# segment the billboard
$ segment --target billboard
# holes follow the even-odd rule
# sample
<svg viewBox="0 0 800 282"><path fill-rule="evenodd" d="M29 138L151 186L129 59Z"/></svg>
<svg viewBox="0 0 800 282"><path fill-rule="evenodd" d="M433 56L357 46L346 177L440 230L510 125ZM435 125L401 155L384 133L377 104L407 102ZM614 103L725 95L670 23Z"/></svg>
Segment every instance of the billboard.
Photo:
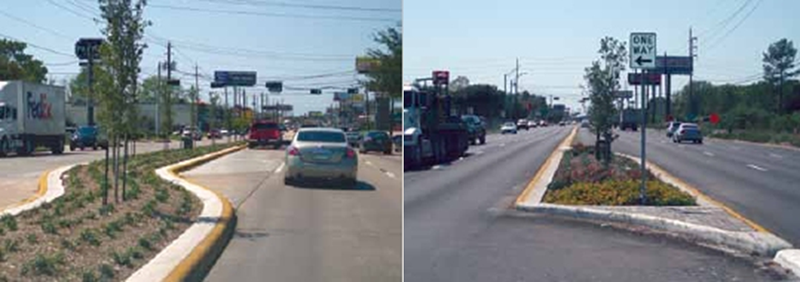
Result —
<svg viewBox="0 0 800 282"><path fill-rule="evenodd" d="M214 81L223 85L228 86L254 86L256 82L256 72L252 71L215 71L214 76Z"/></svg>
<svg viewBox="0 0 800 282"><path fill-rule="evenodd" d="M372 72L376 70L380 65L380 60L373 58L369 57L365 57L361 56L363 57L356 57L356 69L358 73L363 74Z"/></svg>

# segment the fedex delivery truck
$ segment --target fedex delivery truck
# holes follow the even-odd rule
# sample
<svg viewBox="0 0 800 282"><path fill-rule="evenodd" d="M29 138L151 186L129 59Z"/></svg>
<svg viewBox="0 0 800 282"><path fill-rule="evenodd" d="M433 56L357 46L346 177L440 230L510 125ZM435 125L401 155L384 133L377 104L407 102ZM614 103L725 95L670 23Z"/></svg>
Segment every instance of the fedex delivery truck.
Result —
<svg viewBox="0 0 800 282"><path fill-rule="evenodd" d="M65 134L65 91L64 87L39 84L20 81L0 81L0 157L15 151L18 155L31 155L38 146L48 148L55 154L60 154L64 152Z"/></svg>

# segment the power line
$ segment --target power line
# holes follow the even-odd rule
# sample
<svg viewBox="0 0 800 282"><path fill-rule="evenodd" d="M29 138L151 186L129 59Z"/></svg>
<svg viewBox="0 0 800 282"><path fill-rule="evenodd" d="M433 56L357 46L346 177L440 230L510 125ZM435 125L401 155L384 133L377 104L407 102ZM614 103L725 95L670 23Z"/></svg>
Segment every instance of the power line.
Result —
<svg viewBox="0 0 800 282"><path fill-rule="evenodd" d="M756 3L743 18L741 18L739 22L738 22L722 36L717 38L717 41L713 43L710 47L706 48L705 52L707 52L717 46L742 24L745 20L749 18L752 13L756 10L762 1L763 0L758 0Z"/></svg>
<svg viewBox="0 0 800 282"><path fill-rule="evenodd" d="M65 56L73 58L77 56L70 54L58 51L45 47L37 45L32 43L17 39L17 38L3 34L0 34L0 36L16 41L24 43L34 48L50 52L51 53Z"/></svg>
<svg viewBox="0 0 800 282"><path fill-rule="evenodd" d="M271 17L295 18L316 19L339 20L362 21L389 22L395 22L399 21L398 19L380 18L360 17L338 16L331 16L309 15L300 14L278 13L261 12L251 11L222 10L220 9L208 9L191 7L153 4L147 5L154 8L184 11L231 14L246 15Z"/></svg>
<svg viewBox="0 0 800 282"><path fill-rule="evenodd" d="M320 5L306 4L301 4L281 2L255 1L209 0L199 0L202 1L216 3L225 3L239 5L266 6L273 6L311 9L332 10L358 11L377 12L401 12L403 9L375 8L370 8L351 6Z"/></svg>
<svg viewBox="0 0 800 282"><path fill-rule="evenodd" d="M74 38L72 38L54 30L44 27L43 27L31 22L8 13L2 10L0 10L0 14L2 14L10 18L24 23L31 26L62 38L68 39L72 40Z"/></svg>
<svg viewBox="0 0 800 282"><path fill-rule="evenodd" d="M90 19L93 23L97 24L97 20L94 18L81 13L60 4L52 0L47 0L49 3L69 12L79 17L84 18Z"/></svg>

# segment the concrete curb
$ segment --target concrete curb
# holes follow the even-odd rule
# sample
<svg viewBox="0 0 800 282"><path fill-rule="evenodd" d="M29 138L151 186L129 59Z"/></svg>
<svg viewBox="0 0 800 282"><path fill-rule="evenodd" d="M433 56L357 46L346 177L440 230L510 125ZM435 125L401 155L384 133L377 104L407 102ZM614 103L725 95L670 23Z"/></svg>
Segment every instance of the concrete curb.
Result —
<svg viewBox="0 0 800 282"><path fill-rule="evenodd" d="M796 276L800 276L800 249L785 249L787 250L782 250L777 253L774 259L775 262L779 264L783 267L792 271Z"/></svg>
<svg viewBox="0 0 800 282"><path fill-rule="evenodd" d="M218 193L191 182L179 176L178 173L192 168L212 160L245 148L245 145L230 148L160 168L155 171L161 178L174 184L180 185L198 197L203 204L203 208L197 222L192 225L182 234L147 263L129 277L126 281L200 281L213 265L232 236L236 222L236 215L228 199Z"/></svg>
<svg viewBox="0 0 800 282"><path fill-rule="evenodd" d="M518 210L584 219L616 222L646 227L658 230L674 233L686 238L712 244L716 246L721 246L747 254L754 254L766 256L771 256L781 250L792 247L791 245L782 239L770 233L760 232L736 232L675 220L640 214L600 210L589 207L559 205L553 204L542 203L534 205L520 204L516 206Z"/></svg>
<svg viewBox="0 0 800 282"><path fill-rule="evenodd" d="M79 164L75 164L71 165L65 166L56 169L44 172L39 178L38 188L37 192L34 196L30 197L15 205L0 212L0 215L5 215L7 214L15 216L21 213L38 207L45 203L51 202L64 194L65 190L62 181L63 174Z"/></svg>
<svg viewBox="0 0 800 282"><path fill-rule="evenodd" d="M648 215L619 211L611 211L596 209L591 206L573 206L545 203L541 202L546 191L548 184L554 176L564 150L564 145L560 145L540 168L523 193L517 198L515 206L517 210L583 219L616 222L647 227L652 229L670 232L686 238L745 253L766 256L773 256L780 250L791 248L791 244L769 232L759 225L745 218L726 206L712 199L661 168L647 161L648 169L661 180L676 186L680 189L696 197L700 205L720 207L733 217L741 220L757 231L751 232L735 232L712 227ZM618 155L636 160L640 159L619 153ZM564 142L573 138L571 134Z"/></svg>

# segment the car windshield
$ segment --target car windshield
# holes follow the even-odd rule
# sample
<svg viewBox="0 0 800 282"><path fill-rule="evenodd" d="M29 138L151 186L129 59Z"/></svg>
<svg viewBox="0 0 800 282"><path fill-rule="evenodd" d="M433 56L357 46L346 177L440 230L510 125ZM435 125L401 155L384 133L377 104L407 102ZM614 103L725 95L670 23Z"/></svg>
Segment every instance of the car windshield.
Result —
<svg viewBox="0 0 800 282"><path fill-rule="evenodd" d="M513 123L509 122L506 123L502 126L509 127L513 127L514 125Z"/></svg>
<svg viewBox="0 0 800 282"><path fill-rule="evenodd" d="M298 133L297 141L315 142L338 143L343 143L346 139L343 133L327 131L302 131Z"/></svg>
<svg viewBox="0 0 800 282"><path fill-rule="evenodd" d="M253 125L253 128L259 130L273 129L277 129L280 127L275 123L257 123Z"/></svg>
<svg viewBox="0 0 800 282"><path fill-rule="evenodd" d="M372 131L367 134L368 137L377 139L382 138L388 138L388 134L384 132L376 131Z"/></svg>
<svg viewBox="0 0 800 282"><path fill-rule="evenodd" d="M79 134L84 135L92 135L96 133L96 128L92 127L79 127L78 130Z"/></svg>

